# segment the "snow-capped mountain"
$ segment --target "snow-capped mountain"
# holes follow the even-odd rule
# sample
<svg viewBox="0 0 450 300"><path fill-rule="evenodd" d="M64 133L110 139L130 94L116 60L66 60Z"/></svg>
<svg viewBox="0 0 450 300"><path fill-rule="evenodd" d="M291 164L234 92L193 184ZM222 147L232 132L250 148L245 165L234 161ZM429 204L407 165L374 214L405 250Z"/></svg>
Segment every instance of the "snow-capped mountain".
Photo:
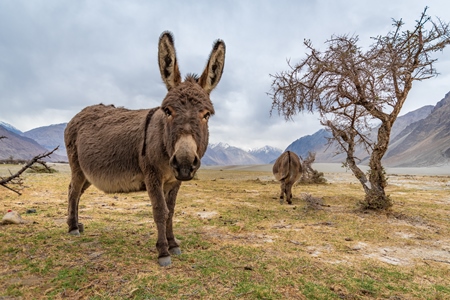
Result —
<svg viewBox="0 0 450 300"><path fill-rule="evenodd" d="M226 149L232 146L229 145L229 144L221 142L217 143L209 144L208 148L213 149L217 148L218 149Z"/></svg>
<svg viewBox="0 0 450 300"><path fill-rule="evenodd" d="M207 165L240 165L259 164L263 164L265 163L248 152L242 149L229 145L225 143L218 143L216 144L211 144L209 145L205 154L202 159L202 164Z"/></svg>
<svg viewBox="0 0 450 300"><path fill-rule="evenodd" d="M235 147L225 143L218 143L214 144L210 144L202 160L203 165L241 165L264 164L268 164L273 162L282 152L282 150L269 146L265 146L258 149L254 149L247 151L237 147Z"/></svg>
<svg viewBox="0 0 450 300"><path fill-rule="evenodd" d="M0 121L0 126L4 127L5 129L18 135L22 135L23 133L18 129L13 126L12 125L2 121Z"/></svg>
<svg viewBox="0 0 450 300"><path fill-rule="evenodd" d="M264 147L257 149L253 149L247 152L250 154L254 156L265 163L265 164L272 163L280 156L283 151L283 150L270 146L264 146Z"/></svg>

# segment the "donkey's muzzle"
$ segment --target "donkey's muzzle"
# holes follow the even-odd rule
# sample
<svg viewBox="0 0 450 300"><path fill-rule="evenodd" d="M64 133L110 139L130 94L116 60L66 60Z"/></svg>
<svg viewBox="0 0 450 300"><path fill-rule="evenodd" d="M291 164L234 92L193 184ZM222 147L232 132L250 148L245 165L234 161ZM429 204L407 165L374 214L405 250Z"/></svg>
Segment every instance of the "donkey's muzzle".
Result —
<svg viewBox="0 0 450 300"><path fill-rule="evenodd" d="M199 168L201 163L200 160L196 154L194 158L192 161L188 158L184 158L180 159L175 155L173 155L170 161L170 166L171 166L175 176L177 180L184 181L192 180L196 172Z"/></svg>
<svg viewBox="0 0 450 300"><path fill-rule="evenodd" d="M195 173L199 168L201 163L198 155L197 154L197 145L192 135L182 135L175 144L175 151L170 159L169 163L175 176L177 180L184 181L190 180L194 177Z"/></svg>

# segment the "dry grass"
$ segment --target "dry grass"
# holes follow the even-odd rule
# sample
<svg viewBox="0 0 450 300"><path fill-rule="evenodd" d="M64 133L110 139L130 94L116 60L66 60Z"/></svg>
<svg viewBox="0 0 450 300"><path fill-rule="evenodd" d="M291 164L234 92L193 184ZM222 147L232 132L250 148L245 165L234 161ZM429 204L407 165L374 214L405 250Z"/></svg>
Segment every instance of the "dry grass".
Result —
<svg viewBox="0 0 450 300"><path fill-rule="evenodd" d="M293 205L280 205L277 198L279 187L269 172L229 170L200 170L197 179L183 184L179 194L175 215L175 234L180 241L183 254L174 258L171 267L162 268L157 265L155 243L156 229L153 223L150 203L145 193L106 195L91 186L80 201L80 218L86 228L81 237L67 236L66 213L66 193L69 177L67 167L57 166L60 172L51 174L25 174L25 193L20 197L4 189L0 189L0 212L5 213L9 208L20 212L27 224L0 226L0 299L62 298L79 299L369 299L450 299L450 177L414 176L390 176L388 191L395 203L390 214L357 212L356 203L364 196L361 187L349 174L326 173L327 185L296 185L293 190ZM36 214L24 214L30 208L36 209Z"/></svg>

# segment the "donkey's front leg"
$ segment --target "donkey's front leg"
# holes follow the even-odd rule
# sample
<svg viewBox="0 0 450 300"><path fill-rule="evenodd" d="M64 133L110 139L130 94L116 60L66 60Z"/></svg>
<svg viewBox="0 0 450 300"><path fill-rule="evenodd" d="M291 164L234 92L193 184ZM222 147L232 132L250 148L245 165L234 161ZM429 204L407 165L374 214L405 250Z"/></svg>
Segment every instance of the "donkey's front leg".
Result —
<svg viewBox="0 0 450 300"><path fill-rule="evenodd" d="M155 205L152 200L154 221L155 221L157 229L157 236L158 234L156 246L158 253L158 263L162 266L166 266L171 264L171 260L169 251L168 242L166 236L166 225L168 217L169 211L167 208L165 201L157 201L161 203Z"/></svg>
<svg viewBox="0 0 450 300"><path fill-rule="evenodd" d="M170 255L168 249L169 249L166 234L166 223L168 219L169 211L166 204L165 198L163 192L162 187L157 185L155 181L150 184L147 184L147 188L149 196L151 200L153 213L153 217L157 228L157 241L156 246L158 253L158 263L162 266L166 266L171 264L171 260Z"/></svg>
<svg viewBox="0 0 450 300"><path fill-rule="evenodd" d="M182 182L178 181L164 189L167 191L165 193L166 201L169 212L168 218L166 222L166 235L169 247L170 254L175 255L180 255L181 251L179 245L175 239L173 231L173 218L176 201L177 194Z"/></svg>

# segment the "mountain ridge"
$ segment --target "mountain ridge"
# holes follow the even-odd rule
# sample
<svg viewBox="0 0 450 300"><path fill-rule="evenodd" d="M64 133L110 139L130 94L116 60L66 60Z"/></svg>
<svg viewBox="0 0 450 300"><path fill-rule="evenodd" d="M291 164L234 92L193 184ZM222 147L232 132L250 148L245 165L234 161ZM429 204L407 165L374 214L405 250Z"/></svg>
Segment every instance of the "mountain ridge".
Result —
<svg viewBox="0 0 450 300"><path fill-rule="evenodd" d="M392 167L432 166L450 164L450 92L435 105L427 105L398 117L392 128L389 147L382 161L384 165ZM23 133L12 125L0 121L0 136L4 134L8 138L0 140L0 159L7 159L11 157L19 159L28 159L60 146L58 153L52 155L52 161L67 161L64 139L64 130L67 123L55 124L36 128ZM201 161L203 165L239 165L268 164L273 163L283 150L267 145L256 149L244 150L223 142L208 145L207 150ZM310 135L307 135L294 140L284 151L289 150L294 152L303 158L307 158L308 152L316 152L316 162L339 163L345 161L345 154L341 153L336 155L336 147L327 143L332 134L323 128ZM355 152L361 164L368 164L369 156L361 146ZM370 132L371 136L376 135L377 126Z"/></svg>
<svg viewBox="0 0 450 300"><path fill-rule="evenodd" d="M450 163L450 159L446 155L450 155L450 150L444 145L450 145L450 138L446 137L450 134L450 122L446 122L450 119L450 92L434 106L432 105L427 105L398 117L396 121L392 127L391 136L388 149L382 161L383 165L391 167L401 167L430 166L446 164ZM286 149L293 151L302 156L309 151L316 152L316 162L338 163L346 160L346 153L335 154L337 148L333 145L327 145L328 139L332 134L322 129L312 135L303 137L290 144ZM370 155L361 146L356 148L355 155L359 160L361 164L369 164ZM379 125L368 133L372 136L376 136ZM416 156L421 156L423 159L417 159Z"/></svg>

